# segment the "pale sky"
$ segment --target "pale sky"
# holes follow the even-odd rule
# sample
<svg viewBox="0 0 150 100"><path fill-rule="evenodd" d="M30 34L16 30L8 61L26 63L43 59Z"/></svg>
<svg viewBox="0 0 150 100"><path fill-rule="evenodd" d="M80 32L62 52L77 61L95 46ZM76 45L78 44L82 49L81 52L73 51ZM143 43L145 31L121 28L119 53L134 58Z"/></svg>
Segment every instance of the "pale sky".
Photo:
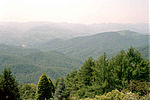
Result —
<svg viewBox="0 0 150 100"><path fill-rule="evenodd" d="M59 22L80 23L82 24L103 23L144 23L148 22L148 0L0 0L0 21L15 21L19 22L34 21L40 21Z"/></svg>

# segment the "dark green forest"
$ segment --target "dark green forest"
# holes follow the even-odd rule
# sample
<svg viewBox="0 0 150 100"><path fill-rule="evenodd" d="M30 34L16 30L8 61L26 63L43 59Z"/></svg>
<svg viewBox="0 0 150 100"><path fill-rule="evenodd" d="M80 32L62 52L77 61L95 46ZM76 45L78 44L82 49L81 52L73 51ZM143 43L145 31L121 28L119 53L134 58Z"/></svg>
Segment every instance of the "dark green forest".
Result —
<svg viewBox="0 0 150 100"><path fill-rule="evenodd" d="M149 94L150 90L149 75L150 61L146 58L142 57L141 53L136 49L132 47L130 47L130 48L126 50L122 50L117 54L111 57L107 57L107 53L105 53L98 58L97 59L90 57L84 61L84 62L79 69L74 69L69 73L66 76L58 78L54 80L51 79L51 76L47 76L47 74L43 73L41 73L41 77L39 77L39 81L35 82L38 84L30 83L28 83L20 84L16 79L16 75L15 75L10 71L13 69L7 69L7 67L5 67L5 68L0 75L0 92L2 100L21 100L19 99L28 100L77 100L81 99L90 100L90 99L97 100L148 100L150 99ZM47 70L47 72L49 71L51 70Z"/></svg>

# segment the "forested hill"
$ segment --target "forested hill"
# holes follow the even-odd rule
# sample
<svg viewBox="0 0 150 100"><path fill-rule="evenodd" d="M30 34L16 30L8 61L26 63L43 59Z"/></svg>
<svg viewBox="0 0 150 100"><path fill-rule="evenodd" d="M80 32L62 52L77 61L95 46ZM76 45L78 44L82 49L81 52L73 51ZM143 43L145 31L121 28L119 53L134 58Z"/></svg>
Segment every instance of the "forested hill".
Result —
<svg viewBox="0 0 150 100"><path fill-rule="evenodd" d="M10 55L21 56L26 55L37 52L40 52L40 50L36 49L24 48L20 46L13 46L15 45L11 46L13 45L0 44L0 54L6 55Z"/></svg>
<svg viewBox="0 0 150 100"><path fill-rule="evenodd" d="M78 69L79 67L82 63L80 60L74 59L68 57L63 54L56 52L51 51L47 52L41 52L40 50L32 49L28 49L20 47L4 45L0 45L0 71L2 71L4 67L10 67L12 71L16 76L17 80L22 83L36 83L38 80L41 74L41 73L45 72L53 79L55 79L61 76L63 76L65 75L73 69Z"/></svg>
<svg viewBox="0 0 150 100"><path fill-rule="evenodd" d="M38 80L41 74L44 72L53 79L55 79L61 76L63 76L65 75L73 69L79 69L79 68L83 62L84 61L80 61L80 60L67 57L63 54L56 52L48 51L50 52L42 52L38 50L34 49L28 49L20 48L13 46L4 45L0 45L0 70L1 72L4 67L10 67L12 71L15 75L17 79L19 82L24 83L37 83ZM148 58L148 47L143 47L139 48L140 51L144 57Z"/></svg>
<svg viewBox="0 0 150 100"><path fill-rule="evenodd" d="M122 49L125 49L130 47L131 46L136 47L134 48L141 47L146 47L150 44L149 43L148 39L149 35L143 35L136 32L131 31L127 30L123 30L125 31L108 32L100 33L95 35L80 37L75 38L67 40L58 39L52 40L48 42L47 43L42 45L41 50L54 50L63 53L68 56L73 57L80 58L85 60L87 58L91 56L96 57L97 57L104 52L109 53L107 54L111 56L114 55Z"/></svg>
<svg viewBox="0 0 150 100"><path fill-rule="evenodd" d="M64 76L73 69L78 69L85 60L86 59L91 56L94 58L97 58L105 52L106 52L108 57L111 57L115 55L122 49L127 50L128 47L132 46L139 50L142 54L142 57L147 58L148 58L149 53L148 51L149 47L148 40L149 35L142 35L138 33L125 30L127 31L107 32L89 36L81 37L74 38L66 40L58 39L52 40L48 42L41 45L42 44L37 44L31 47L29 47L26 43L27 47L17 46L12 45L0 44L0 72L6 66L11 68L12 72L16 75L17 80L22 83L37 83L38 80L42 72L43 73L44 72L53 79L55 79L61 76Z"/></svg>

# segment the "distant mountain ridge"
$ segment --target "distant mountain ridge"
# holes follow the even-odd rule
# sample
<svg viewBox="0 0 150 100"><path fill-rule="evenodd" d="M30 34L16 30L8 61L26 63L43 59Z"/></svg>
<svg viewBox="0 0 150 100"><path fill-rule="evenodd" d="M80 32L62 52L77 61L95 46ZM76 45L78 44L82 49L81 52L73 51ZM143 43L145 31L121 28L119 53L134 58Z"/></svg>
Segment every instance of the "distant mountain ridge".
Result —
<svg viewBox="0 0 150 100"><path fill-rule="evenodd" d="M26 22L22 23L12 22L0 22L0 43L4 43L9 45L13 45L22 46L20 45L25 44L30 47L31 47L34 45L40 44L41 43L45 43L49 41L50 40L58 38L61 39L69 39L81 36L84 36L93 35L97 33L108 32L122 30L129 30L141 33L142 34L148 34L148 23L129 24L121 24L113 23L91 24L87 25L81 24L63 23L42 22Z"/></svg>
<svg viewBox="0 0 150 100"><path fill-rule="evenodd" d="M74 38L72 39L66 40L58 39L52 40L46 43L47 44L42 44L41 49L42 50L52 50L57 51L69 56L70 57L79 57L85 59L90 56L92 56L96 57L100 55L105 52L109 54L107 55L112 55L116 53L122 49L125 49L130 47L131 46L135 47L136 48L146 46L144 47L149 46L149 35L143 35L136 32L131 31L127 30L122 30L124 31L106 32L97 34L89 36L79 37Z"/></svg>

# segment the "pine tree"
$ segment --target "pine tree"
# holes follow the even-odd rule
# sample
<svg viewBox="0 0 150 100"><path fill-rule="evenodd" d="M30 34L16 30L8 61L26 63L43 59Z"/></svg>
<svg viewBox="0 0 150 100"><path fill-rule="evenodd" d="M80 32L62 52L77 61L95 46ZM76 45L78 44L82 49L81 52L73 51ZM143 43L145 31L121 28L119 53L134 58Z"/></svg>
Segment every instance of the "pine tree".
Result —
<svg viewBox="0 0 150 100"><path fill-rule="evenodd" d="M108 59L106 58L106 54L102 55L97 61L93 61L92 57L85 61L85 63L83 64L78 72L77 71L73 71L66 76L65 82L66 86L66 90L73 94L73 93L76 95L70 95L70 97L74 97L76 96L79 98L77 99L82 98L93 97L100 94L106 93L114 89L120 89L118 90L126 89L129 85L130 81L131 83L132 92L133 91L135 91L132 87L134 87L132 83L133 82L138 82L136 81L144 82L144 81L148 82L149 80L149 68L150 62L146 59L142 58L140 53L135 49L131 47L126 51L123 50L117 55ZM142 93L143 92L143 88L139 91ZM75 92L71 92L74 91L75 89ZM147 91L145 88L144 91L146 90Z"/></svg>
<svg viewBox="0 0 150 100"><path fill-rule="evenodd" d="M52 96L51 87L48 79L45 73L44 72L40 78L39 82L38 83L37 91L36 92L36 99L39 100L45 100L46 99L47 100L51 98Z"/></svg>
<svg viewBox="0 0 150 100"><path fill-rule="evenodd" d="M55 88L53 84L53 83L50 78L48 78L51 89L51 93L54 93L55 92Z"/></svg>
<svg viewBox="0 0 150 100"><path fill-rule="evenodd" d="M105 73L107 65L106 67L107 64L106 59L106 55L104 52L104 55L99 57L99 58L95 63L95 67L91 67L93 68L92 77L93 84L101 85L101 82L102 84L105 80Z"/></svg>
<svg viewBox="0 0 150 100"><path fill-rule="evenodd" d="M101 86L101 89L103 93L107 91L109 91L110 87L109 83L111 83L111 66L108 66L108 60L106 58L106 53L105 53L101 56L100 57L95 63L95 66L91 68L93 68L92 77L92 84L100 88L99 86Z"/></svg>
<svg viewBox="0 0 150 100"><path fill-rule="evenodd" d="M140 53L135 48L131 47L131 49L130 47L126 53L123 49L117 56L114 57L114 61L111 65L113 66L113 73L114 71L113 76L115 81L114 88L121 89L126 88L126 87L130 82L130 80L135 80L148 81L149 77L148 74L149 76L149 61L143 58L142 57Z"/></svg>
<svg viewBox="0 0 150 100"><path fill-rule="evenodd" d="M136 48L130 47L132 48L129 48L127 53L128 65L127 65L128 67L126 76L127 74L126 78L128 79L128 84L130 80L141 80L142 78L142 81L148 81L149 79L149 61L145 59L142 58L140 52L135 49Z"/></svg>
<svg viewBox="0 0 150 100"><path fill-rule="evenodd" d="M80 68L78 75L79 74L78 78L79 77L81 81L81 86L91 86L92 84L92 80L91 82L92 78L92 74L93 70L92 68L94 65L94 61L92 57L89 57L91 58L87 58L89 59L85 61L85 63L81 66L81 70Z"/></svg>
<svg viewBox="0 0 150 100"><path fill-rule="evenodd" d="M113 86L114 84L114 88L121 89L122 89L126 86L124 85L127 85L127 80L126 82L125 78L127 67L127 65L128 61L126 52L123 50L119 53L119 54L115 56L112 63L110 62L113 67L114 65L113 70L113 74L114 80L113 78L114 81Z"/></svg>
<svg viewBox="0 0 150 100"><path fill-rule="evenodd" d="M62 77L59 81L59 82L56 88L55 95L55 100L57 97L58 100L62 100L64 96L65 88L64 79Z"/></svg>
<svg viewBox="0 0 150 100"><path fill-rule="evenodd" d="M68 96L71 95L75 95L75 92L79 89L78 84L78 80L79 82L77 75L77 70L74 70L68 74L67 75L65 79L65 84L66 88L65 91Z"/></svg>
<svg viewBox="0 0 150 100"><path fill-rule="evenodd" d="M13 73L9 70L11 69L4 69L3 72L2 76L1 74L0 85L0 91L2 94L1 96L0 94L0 98L3 100L20 100L20 95L17 81L16 80L12 74Z"/></svg>

